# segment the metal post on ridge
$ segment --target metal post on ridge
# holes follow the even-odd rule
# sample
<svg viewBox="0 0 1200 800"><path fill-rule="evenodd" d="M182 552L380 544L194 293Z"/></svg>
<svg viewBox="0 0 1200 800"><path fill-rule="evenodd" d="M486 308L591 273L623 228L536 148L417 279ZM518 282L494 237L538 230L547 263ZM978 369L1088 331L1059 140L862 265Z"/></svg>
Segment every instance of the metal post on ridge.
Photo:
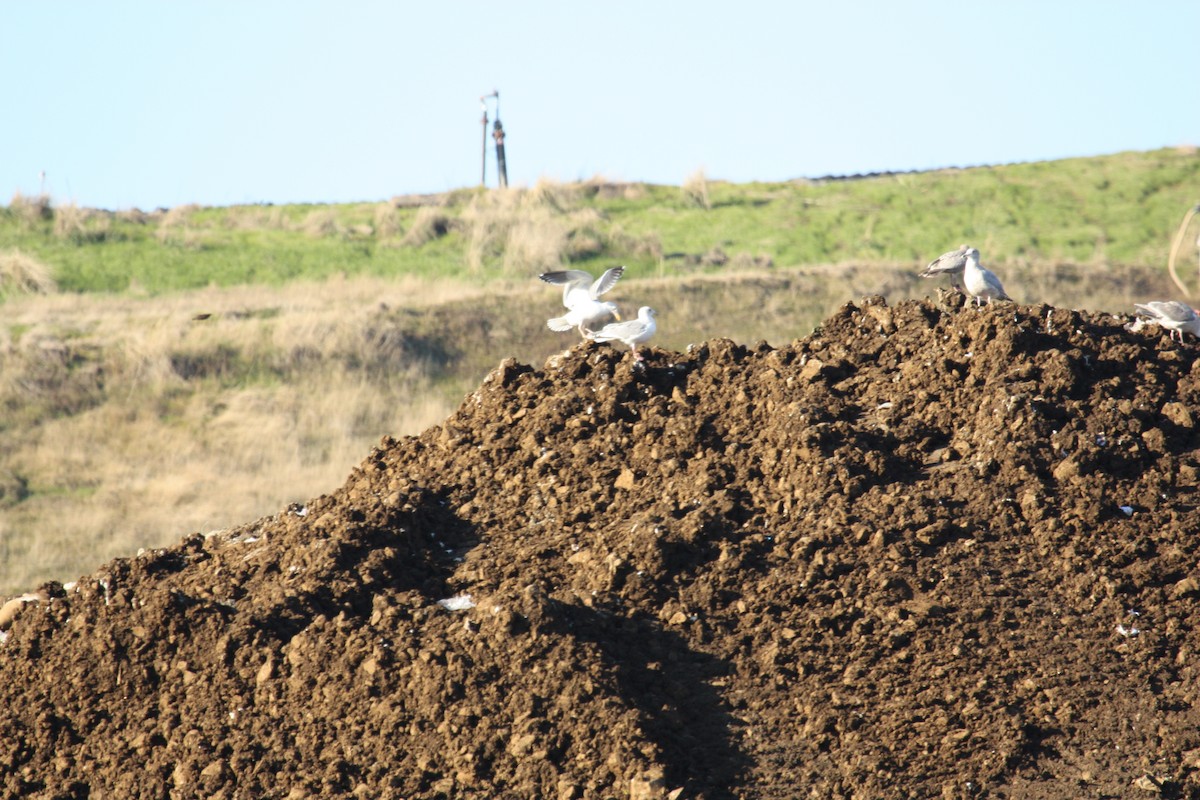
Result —
<svg viewBox="0 0 1200 800"><path fill-rule="evenodd" d="M483 136L482 140L481 163L481 178L480 187L486 186L486 176L487 144L488 132L487 128L488 120L488 111L486 101L489 97L498 96L498 92L494 91L489 95L480 96L480 102L482 113L482 128Z"/></svg>
<svg viewBox="0 0 1200 800"><path fill-rule="evenodd" d="M500 187L507 187L506 160L504 142L505 133L500 119L498 90L493 90L493 92L480 97L483 114L482 120L483 132L481 186L486 186L487 141L488 133L487 127L488 117L487 100L494 98L496 102L496 116L491 136L495 139L498 174L498 183Z"/></svg>

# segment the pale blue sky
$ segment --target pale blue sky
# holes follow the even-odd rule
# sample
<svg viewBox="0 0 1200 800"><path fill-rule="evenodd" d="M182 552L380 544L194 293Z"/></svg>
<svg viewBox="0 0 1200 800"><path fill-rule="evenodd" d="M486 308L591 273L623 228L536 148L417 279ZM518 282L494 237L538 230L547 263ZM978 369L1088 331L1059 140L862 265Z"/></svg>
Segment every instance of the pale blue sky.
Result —
<svg viewBox="0 0 1200 800"><path fill-rule="evenodd" d="M57 202L115 209L204 204L368 201L479 184L481 94L499 88L511 185L592 178L679 184L701 168L710 179L745 181L1030 161L1200 143L1200 1L1121 2L1094 0L734 2L522 2L243 0L0 0L0 68L6 79L0 131L0 204L16 191L34 195L44 187ZM489 184L495 180L489 139Z"/></svg>

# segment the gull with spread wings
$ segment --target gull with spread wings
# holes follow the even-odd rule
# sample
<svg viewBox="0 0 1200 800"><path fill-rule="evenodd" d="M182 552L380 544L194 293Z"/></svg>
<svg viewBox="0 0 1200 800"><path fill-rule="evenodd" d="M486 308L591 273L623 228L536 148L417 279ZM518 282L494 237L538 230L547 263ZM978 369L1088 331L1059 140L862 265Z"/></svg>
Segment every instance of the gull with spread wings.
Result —
<svg viewBox="0 0 1200 800"><path fill-rule="evenodd" d="M625 266L618 266L607 270L595 281L591 274L582 270L567 270L547 272L538 276L541 280L551 284L563 286L563 304L568 310L566 315L548 320L547 325L551 330L561 332L576 328L586 339L597 324L611 317L621 320L616 303L598 299L613 287L623 274Z"/></svg>

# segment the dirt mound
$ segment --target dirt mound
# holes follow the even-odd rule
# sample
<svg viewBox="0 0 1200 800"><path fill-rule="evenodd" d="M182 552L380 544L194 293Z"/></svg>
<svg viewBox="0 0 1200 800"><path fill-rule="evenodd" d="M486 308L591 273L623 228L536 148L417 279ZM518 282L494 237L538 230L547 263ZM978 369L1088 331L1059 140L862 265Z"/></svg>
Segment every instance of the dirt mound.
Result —
<svg viewBox="0 0 1200 800"><path fill-rule="evenodd" d="M1129 333L1117 318L1045 307L962 308L960 300L887 305L877 298L843 308L810 337L778 349L713 340L682 354L653 349L639 370L621 350L581 344L539 369L503 362L443 425L414 438L384 441L336 492L240 528L114 562L68 588L52 585L1 613L0 676L0 784L6 797L744 797L1200 797L1200 650L1197 486L1200 365L1156 329Z"/></svg>

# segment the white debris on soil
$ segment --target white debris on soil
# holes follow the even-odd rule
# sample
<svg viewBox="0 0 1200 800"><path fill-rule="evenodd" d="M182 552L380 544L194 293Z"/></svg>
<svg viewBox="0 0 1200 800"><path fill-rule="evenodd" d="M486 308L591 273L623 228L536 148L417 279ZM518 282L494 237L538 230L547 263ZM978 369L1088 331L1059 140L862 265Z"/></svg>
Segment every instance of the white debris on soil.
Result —
<svg viewBox="0 0 1200 800"><path fill-rule="evenodd" d="M446 610L451 611L459 611L468 610L476 606L469 593L463 593L455 596L437 601L437 605Z"/></svg>

